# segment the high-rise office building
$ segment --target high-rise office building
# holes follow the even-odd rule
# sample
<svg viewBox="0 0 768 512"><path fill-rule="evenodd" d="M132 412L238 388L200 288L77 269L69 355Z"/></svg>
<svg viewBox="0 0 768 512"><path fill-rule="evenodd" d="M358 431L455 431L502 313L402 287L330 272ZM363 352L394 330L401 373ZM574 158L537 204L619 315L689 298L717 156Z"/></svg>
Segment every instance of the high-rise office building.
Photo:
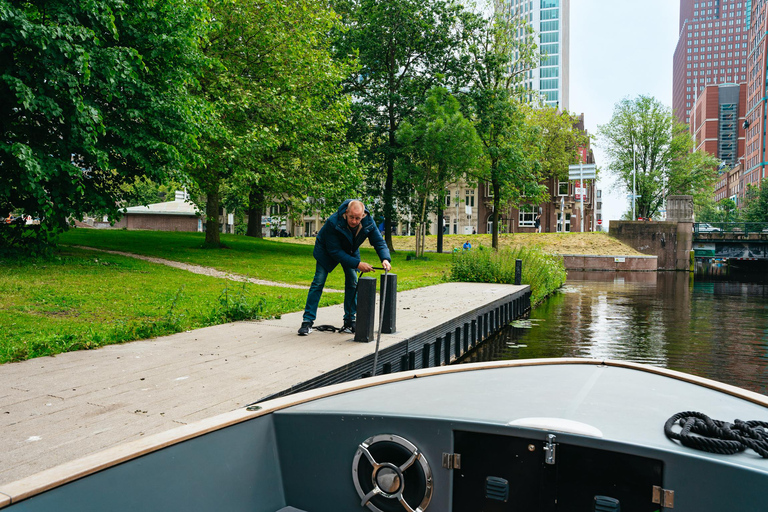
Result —
<svg viewBox="0 0 768 512"><path fill-rule="evenodd" d="M569 20L570 0L504 0L501 4L512 17L517 16L527 21L534 29L541 56L539 66L525 72L523 84L526 89L530 90L532 95L538 93L545 104L567 110L569 105ZM517 36L524 37L522 29Z"/></svg>
<svg viewBox="0 0 768 512"><path fill-rule="evenodd" d="M680 0L679 37L673 60L673 101L672 105L679 122L689 124L691 120L691 109L705 86L730 83L737 84L747 82L748 33L753 0Z"/></svg>

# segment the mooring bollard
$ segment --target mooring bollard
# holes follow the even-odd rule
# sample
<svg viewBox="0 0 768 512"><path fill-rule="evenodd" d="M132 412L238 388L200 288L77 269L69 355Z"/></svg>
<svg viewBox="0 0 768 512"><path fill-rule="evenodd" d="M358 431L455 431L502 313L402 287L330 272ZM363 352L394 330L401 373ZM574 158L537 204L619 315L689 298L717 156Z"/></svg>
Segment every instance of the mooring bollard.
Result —
<svg viewBox="0 0 768 512"><path fill-rule="evenodd" d="M357 288L357 319L356 323L354 341L359 342L369 342L374 340L375 310L376 279L372 277L362 277L358 279Z"/></svg>
<svg viewBox="0 0 768 512"><path fill-rule="evenodd" d="M385 278L385 274L381 274L380 300L380 307L384 307L383 314L383 319L381 328L381 332L389 334L396 332L396 311L397 297L396 293L397 287L397 274L388 273ZM385 285L386 287L386 295L383 305L381 299L384 294Z"/></svg>
<svg viewBox="0 0 768 512"><path fill-rule="evenodd" d="M516 259L515 266L515 285L521 285L522 279L522 260L520 259Z"/></svg>

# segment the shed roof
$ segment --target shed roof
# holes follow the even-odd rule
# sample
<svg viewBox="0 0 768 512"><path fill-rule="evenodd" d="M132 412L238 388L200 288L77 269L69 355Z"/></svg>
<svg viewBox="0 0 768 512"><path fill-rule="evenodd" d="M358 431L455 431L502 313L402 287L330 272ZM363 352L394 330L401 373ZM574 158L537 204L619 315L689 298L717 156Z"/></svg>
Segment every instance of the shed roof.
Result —
<svg viewBox="0 0 768 512"><path fill-rule="evenodd" d="M198 208L194 203L182 200L175 200L167 202L157 203L144 206L136 206L124 208L123 212L127 214L142 214L165 215L190 215L195 216L201 213Z"/></svg>

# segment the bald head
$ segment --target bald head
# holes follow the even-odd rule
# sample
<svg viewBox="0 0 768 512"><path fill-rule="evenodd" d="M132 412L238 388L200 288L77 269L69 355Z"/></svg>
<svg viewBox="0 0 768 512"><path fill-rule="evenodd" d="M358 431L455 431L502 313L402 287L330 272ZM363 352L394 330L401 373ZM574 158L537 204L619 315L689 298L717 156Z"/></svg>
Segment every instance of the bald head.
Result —
<svg viewBox="0 0 768 512"><path fill-rule="evenodd" d="M348 204L347 211L350 212L355 212L362 215L364 213L365 209L364 205L361 201L357 200L353 200Z"/></svg>
<svg viewBox="0 0 768 512"><path fill-rule="evenodd" d="M359 225L362 220L365 216L365 208L362 202L357 200L353 200L348 204L346 212L344 216L348 224L351 229L356 229Z"/></svg>

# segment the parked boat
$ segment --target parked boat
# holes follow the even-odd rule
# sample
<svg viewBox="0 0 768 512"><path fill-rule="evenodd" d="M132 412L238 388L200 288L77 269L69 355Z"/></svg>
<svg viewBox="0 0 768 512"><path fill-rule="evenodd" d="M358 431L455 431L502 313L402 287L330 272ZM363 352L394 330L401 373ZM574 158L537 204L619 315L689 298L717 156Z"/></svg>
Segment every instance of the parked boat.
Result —
<svg viewBox="0 0 768 512"><path fill-rule="evenodd" d="M13 512L157 511L342 512L357 510L463 512L502 511L661 511L689 512L766 510L768 499L768 460L757 453L767 438L768 396L670 370L626 362L577 359L544 359L459 365L378 376L275 399L108 450L0 488L0 507ZM712 453L681 444L677 415L685 410L718 420L757 420L738 432L754 432L750 447L713 443L711 448L733 453ZM673 436L665 436L665 423Z"/></svg>

